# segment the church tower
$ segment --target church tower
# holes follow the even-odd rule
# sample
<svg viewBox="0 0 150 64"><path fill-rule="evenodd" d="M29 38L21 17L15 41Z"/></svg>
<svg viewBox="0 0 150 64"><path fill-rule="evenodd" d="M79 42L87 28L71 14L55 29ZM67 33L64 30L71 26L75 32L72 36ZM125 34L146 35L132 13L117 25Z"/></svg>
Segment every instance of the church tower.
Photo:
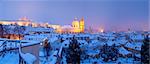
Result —
<svg viewBox="0 0 150 64"><path fill-rule="evenodd" d="M80 29L83 34L84 31L84 19L83 17L80 21Z"/></svg>

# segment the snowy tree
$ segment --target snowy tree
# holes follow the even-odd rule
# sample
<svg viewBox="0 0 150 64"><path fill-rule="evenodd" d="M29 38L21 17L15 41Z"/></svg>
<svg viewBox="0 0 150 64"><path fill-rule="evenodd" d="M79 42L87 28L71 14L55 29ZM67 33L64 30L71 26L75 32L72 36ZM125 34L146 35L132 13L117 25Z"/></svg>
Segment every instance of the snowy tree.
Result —
<svg viewBox="0 0 150 64"><path fill-rule="evenodd" d="M141 50L141 59L142 63L147 64L148 64L150 60L149 53L149 44L150 40L148 36L148 34L143 41L143 44Z"/></svg>
<svg viewBox="0 0 150 64"><path fill-rule="evenodd" d="M80 53L81 53L79 45L76 39L75 38L74 36L69 46L68 52L70 53L68 54L67 55L67 63L80 64Z"/></svg>
<svg viewBox="0 0 150 64"><path fill-rule="evenodd" d="M0 24L0 37L3 37L3 33L4 31L3 26L4 25Z"/></svg>
<svg viewBox="0 0 150 64"><path fill-rule="evenodd" d="M25 29L25 27L23 26L15 25L15 29L14 27L13 31L16 32L14 33L19 35L19 40L22 34L23 36Z"/></svg>

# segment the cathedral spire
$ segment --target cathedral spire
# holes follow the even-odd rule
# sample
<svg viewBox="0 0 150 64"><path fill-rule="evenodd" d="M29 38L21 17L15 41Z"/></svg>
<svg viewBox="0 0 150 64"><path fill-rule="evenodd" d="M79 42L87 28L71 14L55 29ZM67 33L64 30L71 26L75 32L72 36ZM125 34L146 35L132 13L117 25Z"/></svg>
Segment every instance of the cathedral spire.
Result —
<svg viewBox="0 0 150 64"><path fill-rule="evenodd" d="M80 21L80 28L81 32L84 32L84 18L82 17Z"/></svg>

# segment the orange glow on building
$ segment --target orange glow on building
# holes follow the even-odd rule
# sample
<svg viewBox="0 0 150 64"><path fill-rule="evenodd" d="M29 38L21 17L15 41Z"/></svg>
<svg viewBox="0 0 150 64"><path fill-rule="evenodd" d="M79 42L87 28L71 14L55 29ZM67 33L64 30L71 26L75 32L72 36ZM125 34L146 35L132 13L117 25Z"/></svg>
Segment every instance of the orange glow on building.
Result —
<svg viewBox="0 0 150 64"><path fill-rule="evenodd" d="M0 24L5 25L16 25L16 24L20 26L28 26L33 23L29 22L30 21L22 21L16 20L18 21L0 21Z"/></svg>
<svg viewBox="0 0 150 64"><path fill-rule="evenodd" d="M72 25L67 25L61 26L58 28L56 30L57 33L81 33L82 32L83 34L84 30L84 19L83 18L79 21L78 22L77 18L75 18L72 23Z"/></svg>
<svg viewBox="0 0 150 64"><path fill-rule="evenodd" d="M62 33L62 28L60 27L56 29L55 32L60 33Z"/></svg>
<svg viewBox="0 0 150 64"><path fill-rule="evenodd" d="M84 19L82 18L79 22L76 17L72 23L73 31L75 33L81 33L82 32L83 34L84 30Z"/></svg>
<svg viewBox="0 0 150 64"><path fill-rule="evenodd" d="M16 25L16 24L20 26L29 26L31 23L32 22L25 17L22 18L18 20L9 20L11 21L7 20L0 21L0 24L5 25Z"/></svg>
<svg viewBox="0 0 150 64"><path fill-rule="evenodd" d="M79 29L80 27L79 20L78 22L77 18L75 18L72 23L72 27L75 29Z"/></svg>
<svg viewBox="0 0 150 64"><path fill-rule="evenodd" d="M84 21L83 17L80 21L80 26L81 32L84 32Z"/></svg>
<svg viewBox="0 0 150 64"><path fill-rule="evenodd" d="M101 28L100 27L99 32L103 33L105 31L103 30L105 29Z"/></svg>
<svg viewBox="0 0 150 64"><path fill-rule="evenodd" d="M22 18L18 20L4 20L0 21L0 24L5 25L13 25L26 26L38 27L39 26L47 27L48 25L48 23L42 24L35 23L30 21L32 20L30 20L25 17Z"/></svg>
<svg viewBox="0 0 150 64"><path fill-rule="evenodd" d="M28 26L32 23L27 21L28 22L23 21L25 22L16 22L16 24L18 24L20 26Z"/></svg>
<svg viewBox="0 0 150 64"><path fill-rule="evenodd" d="M13 34L6 34L2 36L4 37L2 38L6 38L14 40L21 40L23 37L23 35Z"/></svg>
<svg viewBox="0 0 150 64"><path fill-rule="evenodd" d="M101 29L100 32L104 32L104 29Z"/></svg>
<svg viewBox="0 0 150 64"><path fill-rule="evenodd" d="M61 29L61 26L60 25L56 25L48 24L48 27L52 27L54 29Z"/></svg>
<svg viewBox="0 0 150 64"><path fill-rule="evenodd" d="M38 25L36 23L32 23L32 27L37 27Z"/></svg>
<svg viewBox="0 0 150 64"><path fill-rule="evenodd" d="M77 18L76 18L73 20L72 25L66 26L67 25L62 26L58 25L54 25L46 23L39 23L41 24L32 22L30 20L25 17L22 18L18 20L13 21L15 20L10 21L12 20L8 21L0 21L0 24L5 25L13 25L26 26L39 27L50 27L56 30L55 31L55 32L60 33L84 33L84 19L82 18L79 22Z"/></svg>

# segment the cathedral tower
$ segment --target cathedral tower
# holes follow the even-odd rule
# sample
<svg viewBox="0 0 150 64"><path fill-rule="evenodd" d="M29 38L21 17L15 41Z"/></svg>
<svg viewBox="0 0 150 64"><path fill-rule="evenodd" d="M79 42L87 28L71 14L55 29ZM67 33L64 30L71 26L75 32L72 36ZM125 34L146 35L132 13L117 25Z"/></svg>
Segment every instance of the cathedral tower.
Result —
<svg viewBox="0 0 150 64"><path fill-rule="evenodd" d="M83 17L80 21L80 29L83 34L84 31L84 19Z"/></svg>

